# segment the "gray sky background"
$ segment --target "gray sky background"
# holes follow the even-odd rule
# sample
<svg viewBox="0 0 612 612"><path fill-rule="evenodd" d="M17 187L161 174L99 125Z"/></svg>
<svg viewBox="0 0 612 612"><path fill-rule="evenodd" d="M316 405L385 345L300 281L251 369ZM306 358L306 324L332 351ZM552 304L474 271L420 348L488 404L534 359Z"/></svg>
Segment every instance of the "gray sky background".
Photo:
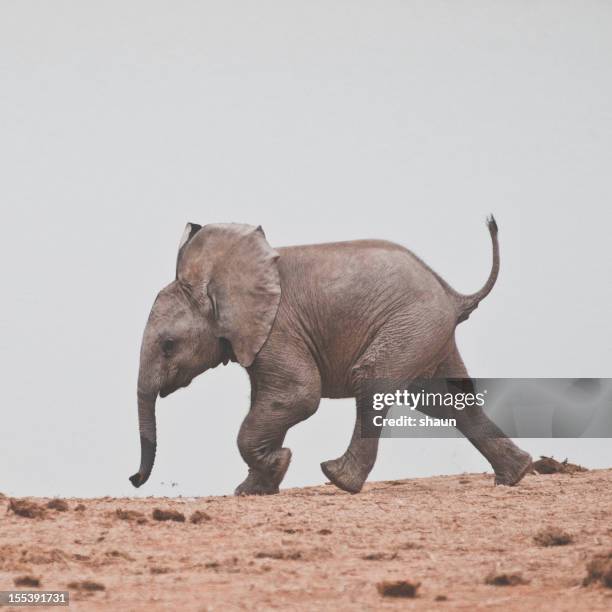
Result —
<svg viewBox="0 0 612 612"><path fill-rule="evenodd" d="M19 495L134 495L127 477L139 467L135 389L141 333L156 292L173 278L176 248L186 221L262 223L272 246L372 237L394 240L414 250L459 291L470 292L482 286L490 267L490 243L483 219L494 211L500 226L502 269L496 289L458 333L459 345L471 374L482 377L604 377L612 375L610 227L612 220L612 3L524 1L252 2L5 2L0 3L0 246L4 286L0 326L2 492ZM230 493L247 473L234 441L249 404L247 375L237 364L205 374L186 389L158 403L159 452L151 480L137 495ZM324 400L317 414L287 435L295 456L283 486L323 483L319 463L343 453L354 422L353 402ZM372 480L483 470L489 467L466 440L383 440ZM521 444L535 455L549 453L594 467L612 466L611 440L526 440Z"/></svg>

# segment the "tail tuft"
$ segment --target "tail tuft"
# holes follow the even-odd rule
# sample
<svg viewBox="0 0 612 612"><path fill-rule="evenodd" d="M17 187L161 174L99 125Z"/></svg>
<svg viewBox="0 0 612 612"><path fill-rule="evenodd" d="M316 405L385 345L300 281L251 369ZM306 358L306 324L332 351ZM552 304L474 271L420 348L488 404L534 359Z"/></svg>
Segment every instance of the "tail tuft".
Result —
<svg viewBox="0 0 612 612"><path fill-rule="evenodd" d="M497 223L493 214L491 214L487 219L487 225L491 234L493 235L497 235L498 231L498 227Z"/></svg>

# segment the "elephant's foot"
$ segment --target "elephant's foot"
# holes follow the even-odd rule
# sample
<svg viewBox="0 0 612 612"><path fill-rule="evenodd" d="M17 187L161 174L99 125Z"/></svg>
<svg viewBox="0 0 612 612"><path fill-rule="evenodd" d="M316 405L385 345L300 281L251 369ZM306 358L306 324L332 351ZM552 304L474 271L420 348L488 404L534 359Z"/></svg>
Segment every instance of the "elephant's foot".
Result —
<svg viewBox="0 0 612 612"><path fill-rule="evenodd" d="M368 472L345 455L337 459L326 461L321 464L321 468L326 477L335 485L341 489L350 493L356 493L360 492L367 477Z"/></svg>
<svg viewBox="0 0 612 612"><path fill-rule="evenodd" d="M495 469L495 485L513 486L520 482L532 466L532 459L529 454L515 447L512 454L505 457Z"/></svg>
<svg viewBox="0 0 612 612"><path fill-rule="evenodd" d="M255 495L263 495L278 494L280 483L284 477L291 461L291 451L287 448L282 448L272 453L269 458L269 466L265 471L253 468L249 468L249 473L246 479L236 488L234 493L238 496Z"/></svg>
<svg viewBox="0 0 612 612"><path fill-rule="evenodd" d="M272 484L260 478L258 474L250 471L246 479L235 489L234 493L236 496L259 495L266 495L277 494L279 491L279 487Z"/></svg>

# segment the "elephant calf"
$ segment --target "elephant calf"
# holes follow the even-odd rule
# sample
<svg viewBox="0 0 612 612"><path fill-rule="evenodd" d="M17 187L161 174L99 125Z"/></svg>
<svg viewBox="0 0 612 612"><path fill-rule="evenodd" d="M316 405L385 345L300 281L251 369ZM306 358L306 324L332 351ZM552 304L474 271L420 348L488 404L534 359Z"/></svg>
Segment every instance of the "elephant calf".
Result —
<svg viewBox="0 0 612 612"><path fill-rule="evenodd" d="M251 383L251 406L238 435L238 448L249 469L248 477L236 488L236 494L276 494L290 463L291 451L282 445L288 429L316 412L321 398L356 397L357 417L350 445L342 457L322 463L323 472L337 487L353 493L360 491L375 462L379 438L362 437L359 414L371 399L364 391L366 381L381 379L411 380L431 376L464 378L468 375L455 343L455 327L467 318L494 286L499 268L497 225L491 216L488 225L493 244L493 264L489 278L481 290L472 295L460 295L414 254L401 246L386 241L366 240L271 249L261 228L239 224L187 225L179 246L175 280L158 293L143 335L138 382L138 406L141 446L141 469L129 479L137 488L148 480L156 453L155 400L184 387L205 370L233 360L247 369ZM458 412L457 427L492 464L498 484L514 485L525 475L532 459L505 437L478 407Z"/></svg>

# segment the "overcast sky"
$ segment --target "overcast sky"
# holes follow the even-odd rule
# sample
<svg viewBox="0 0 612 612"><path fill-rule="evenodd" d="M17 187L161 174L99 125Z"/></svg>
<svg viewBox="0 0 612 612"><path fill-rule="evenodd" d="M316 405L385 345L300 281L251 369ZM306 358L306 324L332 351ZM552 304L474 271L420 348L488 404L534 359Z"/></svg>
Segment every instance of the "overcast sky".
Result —
<svg viewBox="0 0 612 612"><path fill-rule="evenodd" d="M487 1L118 2L5 1L0 4L0 246L4 286L0 325L0 365L2 373L1 492L19 495L134 495L127 478L140 464L135 397L139 342L156 291L173 279L176 249L186 221L261 223L272 246L373 237L396 241L414 250L460 292L473 292L483 284L490 267L490 243L483 219L494 211L500 226L502 269L496 289L458 332L458 344L473 377L611 377L612 355L610 228L612 224L612 4L603 2ZM137 495L231 493L247 472L234 442L249 401L247 373L235 365L210 372L158 405L159 450L153 476ZM323 483L319 462L339 456L347 446L355 419L351 400L324 400L317 414L288 433L294 459L283 486ZM384 440L372 480L483 470L489 467L466 440ZM610 440L525 440L520 444L534 454L549 453L594 467L612 466Z"/></svg>

